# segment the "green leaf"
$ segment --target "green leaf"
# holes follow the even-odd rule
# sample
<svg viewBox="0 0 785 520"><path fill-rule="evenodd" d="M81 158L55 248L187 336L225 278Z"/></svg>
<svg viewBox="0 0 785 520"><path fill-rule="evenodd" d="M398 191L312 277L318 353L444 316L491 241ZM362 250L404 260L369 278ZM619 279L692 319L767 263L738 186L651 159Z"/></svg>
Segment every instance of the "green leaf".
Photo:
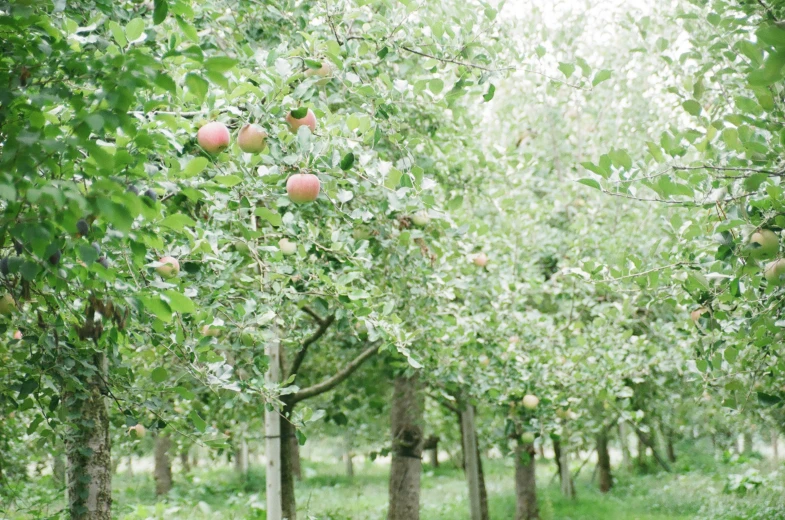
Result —
<svg viewBox="0 0 785 520"><path fill-rule="evenodd" d="M208 159L204 157L196 157L189 162L186 166L178 175L179 177L188 178L193 177L202 173L209 163Z"/></svg>
<svg viewBox="0 0 785 520"><path fill-rule="evenodd" d="M97 259L99 254L97 250L93 247L89 245L79 245L79 253L80 257L85 264L89 266L93 264Z"/></svg>
<svg viewBox="0 0 785 520"><path fill-rule="evenodd" d="M159 73L154 81L157 86L169 92L174 95L178 94L177 93L177 87L175 81L169 76L163 73Z"/></svg>
<svg viewBox="0 0 785 520"><path fill-rule="evenodd" d="M172 319L172 312L167 303L164 302L160 297L144 296L140 296L139 301L147 311L159 318L162 322L169 323Z"/></svg>
<svg viewBox="0 0 785 520"><path fill-rule="evenodd" d="M390 170L384 182L384 186L390 189L395 189L398 185L400 181L402 176L402 172L394 168Z"/></svg>
<svg viewBox="0 0 785 520"><path fill-rule="evenodd" d="M567 78L571 77L575 70L575 65L570 63L560 62L558 67L559 69L565 76Z"/></svg>
<svg viewBox="0 0 785 520"><path fill-rule="evenodd" d="M176 386L178 387L174 387L174 391L180 395L183 399L190 400L194 399L195 395L194 393L185 388L181 386Z"/></svg>
<svg viewBox="0 0 785 520"><path fill-rule="evenodd" d="M129 42L136 40L143 34L145 26L144 20L140 18L134 18L126 25L125 32L126 37Z"/></svg>
<svg viewBox="0 0 785 520"><path fill-rule="evenodd" d="M173 214L160 221L159 225L163 227L167 227L176 231L182 231L185 227L189 227L193 226L197 223L188 216L183 214Z"/></svg>
<svg viewBox="0 0 785 520"><path fill-rule="evenodd" d="M169 8L167 0L154 0L154 9L153 20L155 25L162 23L166 18Z"/></svg>
<svg viewBox="0 0 785 520"><path fill-rule="evenodd" d="M305 117L306 116L308 112L308 108L306 107L298 107L300 108L293 109L291 110L291 114L293 118L297 119L301 119Z"/></svg>
<svg viewBox="0 0 785 520"><path fill-rule="evenodd" d="M189 415L189 417L193 423L196 429L201 432L204 433L206 429L206 423L199 415L196 411L192 411Z"/></svg>
<svg viewBox="0 0 785 520"><path fill-rule="evenodd" d="M185 83L190 93L191 93L201 102L203 102L209 89L209 83L200 76L194 73L188 73L185 78Z"/></svg>
<svg viewBox="0 0 785 520"><path fill-rule="evenodd" d="M255 215L263 218L268 221L272 225L277 227L282 224L282 217L278 213L271 210L265 207L258 207L254 212Z"/></svg>
<svg viewBox="0 0 785 520"><path fill-rule="evenodd" d="M690 114L694 116L699 116L702 110L701 104L694 100L687 100L682 103L682 107Z"/></svg>
<svg viewBox="0 0 785 520"><path fill-rule="evenodd" d="M167 370L163 367L158 367L153 370L151 374L151 378L154 383L160 383L164 382L167 378L168 374Z"/></svg>
<svg viewBox="0 0 785 520"><path fill-rule="evenodd" d="M234 175L228 175L224 176L217 176L212 179L218 183L228 187L232 187L237 185L243 182L243 179L241 177Z"/></svg>
<svg viewBox="0 0 785 520"><path fill-rule="evenodd" d="M444 86L444 81L438 78L434 78L429 81L428 86L429 90L435 95L437 95L442 92Z"/></svg>
<svg viewBox="0 0 785 520"><path fill-rule="evenodd" d="M492 100L495 94L495 85L489 83L489 87L487 92L483 96L484 101L488 102Z"/></svg>
<svg viewBox="0 0 785 520"><path fill-rule="evenodd" d="M598 190L602 190L601 186L596 180L588 178L582 178L577 181L577 182L596 189Z"/></svg>
<svg viewBox="0 0 785 520"><path fill-rule="evenodd" d="M188 297L174 290L168 290L163 293L168 299L169 306L173 311L182 313L184 314L196 312L196 307L194 302Z"/></svg>
<svg viewBox="0 0 785 520"><path fill-rule="evenodd" d="M355 157L353 153L349 152L342 159L340 163L340 168L345 171L351 169L355 161Z"/></svg>
<svg viewBox="0 0 785 520"><path fill-rule="evenodd" d="M604 69L597 72L594 77L592 81L592 86L596 86L605 81L611 78L612 74L612 71Z"/></svg>
<svg viewBox="0 0 785 520"><path fill-rule="evenodd" d="M207 59L204 63L204 67L208 70L219 73L224 73L228 71L238 64L238 60L228 57L222 56L217 57L212 57Z"/></svg>

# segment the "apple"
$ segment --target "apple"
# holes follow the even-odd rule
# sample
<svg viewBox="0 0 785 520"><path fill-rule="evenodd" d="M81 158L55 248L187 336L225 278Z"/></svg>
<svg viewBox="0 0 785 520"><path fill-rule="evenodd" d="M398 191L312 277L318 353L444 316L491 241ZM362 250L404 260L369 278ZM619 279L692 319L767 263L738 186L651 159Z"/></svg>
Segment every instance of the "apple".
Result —
<svg viewBox="0 0 785 520"><path fill-rule="evenodd" d="M770 284L780 285L785 283L785 279L783 279L783 275L785 275L785 259L779 259L766 264L764 271L764 276Z"/></svg>
<svg viewBox="0 0 785 520"><path fill-rule="evenodd" d="M201 332L203 336L212 337L217 337L221 335L221 331L219 328L215 328L211 327L208 323L202 327Z"/></svg>
<svg viewBox="0 0 785 520"><path fill-rule="evenodd" d="M525 444L533 444L535 441L535 434L531 432L524 432L521 436L521 441Z"/></svg>
<svg viewBox="0 0 785 520"><path fill-rule="evenodd" d="M293 174L287 181L286 187L288 195L291 201L298 204L313 202L317 199L320 191L320 182L317 176L313 174Z"/></svg>
<svg viewBox="0 0 785 520"><path fill-rule="evenodd" d="M4 294L0 299L0 314L8 316L12 314L17 309L16 302L10 294Z"/></svg>
<svg viewBox="0 0 785 520"><path fill-rule="evenodd" d="M693 310L690 314L692 321L697 322L704 313L709 312L707 311L709 310L704 307L700 307L700 308Z"/></svg>
<svg viewBox="0 0 785 520"><path fill-rule="evenodd" d="M490 364L490 360L487 355L483 355L480 355L478 359L479 363L484 366L488 366Z"/></svg>
<svg viewBox="0 0 785 520"><path fill-rule="evenodd" d="M367 228L359 227L352 230L352 237L356 240L360 241L361 240L366 240L371 237L371 233Z"/></svg>
<svg viewBox="0 0 785 520"><path fill-rule="evenodd" d="M266 145L265 141L268 134L259 125L253 124L247 124L238 132L237 142L240 149L246 153L260 153L265 149Z"/></svg>
<svg viewBox="0 0 785 520"><path fill-rule="evenodd" d="M304 73L306 77L318 76L323 77L329 77L333 75L334 71L334 67L332 63L328 61L323 60L320 68L317 69L309 68Z"/></svg>
<svg viewBox="0 0 785 520"><path fill-rule="evenodd" d="M481 267L485 267L488 263L488 259L487 255L483 252L474 256L473 261L476 266Z"/></svg>
<svg viewBox="0 0 785 520"><path fill-rule="evenodd" d="M292 112L289 112L286 117L286 121L289 123L291 132L296 134L301 126L306 126L310 129L312 133L315 132L317 123L316 117L312 110L308 108L306 115L299 119L294 117Z"/></svg>
<svg viewBox="0 0 785 520"><path fill-rule="evenodd" d="M533 410L539 405L539 400L536 396L529 394L528 394L523 397L522 404L526 409Z"/></svg>
<svg viewBox="0 0 785 520"><path fill-rule="evenodd" d="M17 340L21 340L23 337L23 336L20 330L16 330L13 335L13 339Z"/></svg>
<svg viewBox="0 0 785 520"><path fill-rule="evenodd" d="M295 254L297 249L297 243L290 241L286 238L282 238L278 243L279 248L283 255L289 256Z"/></svg>
<svg viewBox="0 0 785 520"><path fill-rule="evenodd" d="M411 219L415 226L420 227L424 227L428 225L430 221L430 216L426 210L422 210L413 215Z"/></svg>
<svg viewBox="0 0 785 520"><path fill-rule="evenodd" d="M210 154L214 154L222 152L229 146L230 140L230 134L228 128L222 123L213 121L206 124L199 129L197 133L197 141L200 147Z"/></svg>
<svg viewBox="0 0 785 520"><path fill-rule="evenodd" d="M141 424L137 424L134 426L129 427L128 432L129 434L137 436L135 437L137 438L141 438L145 436L146 432L146 428Z"/></svg>
<svg viewBox="0 0 785 520"><path fill-rule="evenodd" d="M176 258L169 256L164 256L159 260L160 266L156 267L156 271L162 278L167 279L175 277L179 274L180 270L179 262Z"/></svg>
<svg viewBox="0 0 785 520"><path fill-rule="evenodd" d="M254 339L253 335L247 332L243 332L240 338L243 345L247 347L253 346L255 342Z"/></svg>
<svg viewBox="0 0 785 520"><path fill-rule="evenodd" d="M750 238L750 242L751 251L750 256L757 259L772 258L779 250L779 238L776 233L768 229L762 229L752 234Z"/></svg>

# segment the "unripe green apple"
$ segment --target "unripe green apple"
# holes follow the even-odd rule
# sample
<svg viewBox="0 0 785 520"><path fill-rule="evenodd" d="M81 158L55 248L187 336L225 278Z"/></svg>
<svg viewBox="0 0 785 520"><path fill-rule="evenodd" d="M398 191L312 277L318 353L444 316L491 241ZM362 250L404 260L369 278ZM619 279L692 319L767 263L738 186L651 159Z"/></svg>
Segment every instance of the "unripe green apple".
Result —
<svg viewBox="0 0 785 520"><path fill-rule="evenodd" d="M180 270L179 262L176 258L169 256L164 256L158 261L161 265L155 268L156 271L162 278L167 279L175 277L179 274Z"/></svg>
<svg viewBox="0 0 785 520"><path fill-rule="evenodd" d="M15 312L17 308L16 303L12 296L9 294L4 294L0 299L0 314L8 316Z"/></svg>
<svg viewBox="0 0 785 520"><path fill-rule="evenodd" d="M750 238L750 256L756 259L762 259L774 257L779 250L779 238L776 233L768 229L762 229L752 234Z"/></svg>
<svg viewBox="0 0 785 520"><path fill-rule="evenodd" d="M197 141L200 147L210 154L214 154L222 152L229 146L230 140L230 134L228 129L223 123L217 122L209 122L200 128L197 133Z"/></svg>
<svg viewBox="0 0 785 520"><path fill-rule="evenodd" d="M785 281L784 274L785 276L785 259L779 259L766 264L764 271L764 276L770 284L777 285L782 285Z"/></svg>
<svg viewBox="0 0 785 520"><path fill-rule="evenodd" d="M289 256L295 254L297 249L297 243L290 241L286 238L282 238L278 244L279 248L283 255Z"/></svg>
<svg viewBox="0 0 785 520"><path fill-rule="evenodd" d="M252 334L245 332L243 333L242 333L240 338L241 342L244 346L249 347L254 345L254 339L252 335Z"/></svg>
<svg viewBox="0 0 785 520"><path fill-rule="evenodd" d="M536 438L534 433L530 432L525 432L521 435L521 439L522 443L527 444L532 444L534 443Z"/></svg>
<svg viewBox="0 0 785 520"><path fill-rule="evenodd" d="M415 226L419 227L423 227L427 226L430 222L430 216L426 210L422 210L413 215L411 219Z"/></svg>
<svg viewBox="0 0 785 520"><path fill-rule="evenodd" d="M529 394L528 394L523 397L522 404L526 409L533 410L539 405L539 400L536 396Z"/></svg>
<svg viewBox="0 0 785 520"><path fill-rule="evenodd" d="M266 145L265 141L268 134L259 125L253 124L247 124L238 132L237 143L241 150L246 153L260 153L265 149Z"/></svg>

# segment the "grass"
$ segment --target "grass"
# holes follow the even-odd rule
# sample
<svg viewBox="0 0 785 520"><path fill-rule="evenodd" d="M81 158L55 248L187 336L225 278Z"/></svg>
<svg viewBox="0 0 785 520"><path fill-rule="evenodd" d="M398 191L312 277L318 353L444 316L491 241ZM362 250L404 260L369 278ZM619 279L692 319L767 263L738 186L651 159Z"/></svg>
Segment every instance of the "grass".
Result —
<svg viewBox="0 0 785 520"><path fill-rule="evenodd" d="M743 473L761 461L718 462L697 454L679 461L676 474L656 473L636 476L617 470L615 486L610 493L602 495L591 481L591 466L587 466L576 483L578 500L568 500L561 495L558 480L552 483L553 465L551 461L540 461L537 472L539 501L543 520L785 520L785 504L779 503L785 487L782 475L775 473L768 477L766 490L743 495L722 493L727 474ZM175 474L175 487L165 500L155 498L153 478L149 473L117 474L114 480L114 517L124 520L141 520L264 519L264 472L262 467L252 467L247 476L240 476L230 467L204 463L189 475ZM306 478L297 484L298 516L299 520L383 520L386 515L388 466L380 464L357 465L354 479L343 475L343 465L303 461ZM448 463L437 469L423 465L421 508L421 520L468 520L466 486L462 472ZM509 460L486 460L485 465L491 519L512 520L515 514L514 471ZM41 487L49 485L45 479L34 485ZM10 518L34 518L30 516L16 515Z"/></svg>

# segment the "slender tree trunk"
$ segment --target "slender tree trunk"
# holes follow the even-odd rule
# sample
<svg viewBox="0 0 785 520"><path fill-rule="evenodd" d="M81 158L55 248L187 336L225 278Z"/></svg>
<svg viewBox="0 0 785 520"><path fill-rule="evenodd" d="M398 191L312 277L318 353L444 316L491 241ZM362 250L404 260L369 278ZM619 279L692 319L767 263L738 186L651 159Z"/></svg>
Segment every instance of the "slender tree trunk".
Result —
<svg viewBox="0 0 785 520"><path fill-rule="evenodd" d="M560 482L562 478L561 463L561 443L559 439L553 439L554 458L554 462L556 465L556 471L558 475Z"/></svg>
<svg viewBox="0 0 785 520"><path fill-rule="evenodd" d="M59 453L53 456L53 467L52 472L54 481L58 484L61 485L65 483L65 479L66 465L64 458L62 454Z"/></svg>
<svg viewBox="0 0 785 520"><path fill-rule="evenodd" d="M636 427L636 433L640 442L639 443L639 458L642 452L645 457L646 447L650 448L654 457L659 464L668 472L671 472L670 467L666 461L662 458L660 454L652 443L651 438L642 431Z"/></svg>
<svg viewBox="0 0 785 520"><path fill-rule="evenodd" d="M295 428L289 420L293 406L284 400L285 405L283 412L283 416L280 421L280 464L281 486L282 517L287 520L296 520L296 505L293 466L293 448L292 437L296 437Z"/></svg>
<svg viewBox="0 0 785 520"><path fill-rule="evenodd" d="M134 476L133 461L133 456L129 454L128 459L128 467L127 471L128 475L132 477Z"/></svg>
<svg viewBox="0 0 785 520"><path fill-rule="evenodd" d="M779 449L778 434L776 430L771 431L771 444L773 455L773 460L776 465L779 461Z"/></svg>
<svg viewBox="0 0 785 520"><path fill-rule="evenodd" d="M267 520L282 520L282 463L283 456L282 447L288 445L288 437L284 437L284 424L289 422L281 419L278 408L265 406L265 434L266 440L265 453L267 461L266 468L266 491L267 511L266 516ZM270 361L267 373L265 375L265 382L269 385L277 385L280 380L280 344L275 330L273 336L265 346L265 353ZM294 520L293 516L288 520Z"/></svg>
<svg viewBox="0 0 785 520"><path fill-rule="evenodd" d="M345 450L344 451L344 458L346 467L346 471L347 477L352 478L354 477L353 456L353 446L352 437L351 433L347 431L344 437Z"/></svg>
<svg viewBox="0 0 785 520"><path fill-rule="evenodd" d="M246 440L243 436L237 443L234 454L235 458L234 462L235 468L235 472L244 476L248 474L248 445Z"/></svg>
<svg viewBox="0 0 785 520"><path fill-rule="evenodd" d="M171 461L168 452L171 446L171 439L169 434L157 435L155 441L154 464L154 475L156 486L156 494L160 496L168 494L172 487L172 476Z"/></svg>
<svg viewBox="0 0 785 520"><path fill-rule="evenodd" d="M569 452L562 446L559 460L561 479L561 490L564 496L571 499L576 499L576 492L569 465Z"/></svg>
<svg viewBox="0 0 785 520"><path fill-rule="evenodd" d="M516 512L515 520L539 520L539 513L536 491L536 481L535 450L533 444L525 444L518 440L515 452L515 478Z"/></svg>
<svg viewBox="0 0 785 520"><path fill-rule="evenodd" d="M599 481L599 488L602 493L607 493L613 487L613 480L611 470L610 456L608 449L608 432L606 428L603 428L597 438L597 445Z"/></svg>
<svg viewBox="0 0 785 520"><path fill-rule="evenodd" d="M420 484L422 447L424 442L423 429L423 399L417 374L408 377L398 376L395 380L391 414L392 446L392 462L390 471L388 520L419 520Z"/></svg>
<svg viewBox="0 0 785 520"><path fill-rule="evenodd" d="M302 480L302 470L301 461L300 444L295 434L290 440L291 444L291 454L292 460L291 462L292 472L294 476L297 480Z"/></svg>
<svg viewBox="0 0 785 520"><path fill-rule="evenodd" d="M186 474L190 473L191 469L189 453L188 447L183 446L180 452L180 459L183 473Z"/></svg>
<svg viewBox="0 0 785 520"><path fill-rule="evenodd" d="M110 520L112 500L111 493L111 445L109 431L109 417L102 386L108 371L107 360L101 353L95 356L95 363L102 374L85 381L85 390L77 394L69 393L64 394L63 403L68 407L68 415L77 419L67 424L66 437L67 479L69 516L71 520Z"/></svg>
<svg viewBox="0 0 785 520"><path fill-rule="evenodd" d="M639 434L637 438L638 439L637 446L637 464L639 468L645 468L647 465L647 447L640 436Z"/></svg>
<svg viewBox="0 0 785 520"><path fill-rule="evenodd" d="M674 442L674 435L672 431L668 430L666 434L666 443L667 457L669 462L675 463L677 459L675 451Z"/></svg>
<svg viewBox="0 0 785 520"><path fill-rule="evenodd" d="M750 455L753 451L753 436L751 432L745 432L743 436L744 452L745 455Z"/></svg>
<svg viewBox="0 0 785 520"><path fill-rule="evenodd" d="M628 433L625 423L619 423L618 428L618 432L621 448L623 460L623 466L627 471L631 471L633 467L631 454L629 446L629 442Z"/></svg>
<svg viewBox="0 0 785 520"><path fill-rule="evenodd" d="M467 481L470 507L470 516L471 520L482 520L480 487L479 476L479 454L477 448L476 429L474 417L474 409L472 405L468 405L462 412L462 426L464 433L464 439L463 450L465 454L466 462L466 470L465 472Z"/></svg>
<svg viewBox="0 0 785 520"><path fill-rule="evenodd" d="M482 458L480 455L479 444L479 438L477 444L477 449L478 471L480 495L481 517L482 520L489 520L488 503L488 498L486 485L484 477Z"/></svg>

